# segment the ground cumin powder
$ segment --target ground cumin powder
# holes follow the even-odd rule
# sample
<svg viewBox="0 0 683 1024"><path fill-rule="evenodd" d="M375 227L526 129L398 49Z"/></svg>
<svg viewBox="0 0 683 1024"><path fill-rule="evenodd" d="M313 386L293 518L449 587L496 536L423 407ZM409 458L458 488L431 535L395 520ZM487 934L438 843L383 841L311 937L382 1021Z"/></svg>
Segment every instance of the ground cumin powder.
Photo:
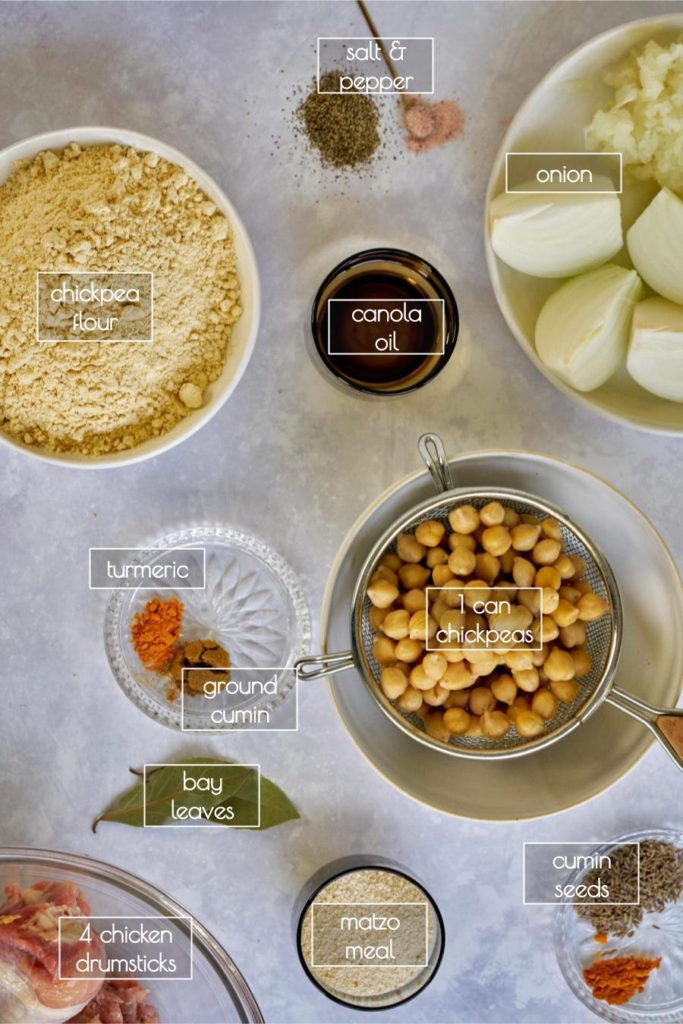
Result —
<svg viewBox="0 0 683 1024"><path fill-rule="evenodd" d="M202 406L204 389L221 374L233 325L241 315L239 283L230 224L185 170L157 156L118 145L70 146L60 152L44 151L30 161L22 161L0 188L0 428L19 441L53 451L97 455L132 448L149 439L165 434L193 409ZM150 343L36 342L36 271L145 271L154 273L154 341Z"/></svg>
<svg viewBox="0 0 683 1024"><path fill-rule="evenodd" d="M183 689L189 697L204 695L204 687L207 682L226 682L226 672L231 664L229 653L218 643L210 639L188 641L177 648L171 664L168 670L170 678L166 696L169 701L175 701ZM183 671L189 668L193 671Z"/></svg>

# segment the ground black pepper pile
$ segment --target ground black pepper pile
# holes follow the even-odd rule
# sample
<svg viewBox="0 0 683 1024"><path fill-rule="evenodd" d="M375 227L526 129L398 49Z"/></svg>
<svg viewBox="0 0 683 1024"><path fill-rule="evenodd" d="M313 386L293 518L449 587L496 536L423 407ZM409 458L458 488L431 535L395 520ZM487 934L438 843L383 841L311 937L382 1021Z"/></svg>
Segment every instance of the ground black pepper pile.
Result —
<svg viewBox="0 0 683 1024"><path fill-rule="evenodd" d="M651 839L640 842L640 905L610 905L595 903L576 907L578 916L589 922L600 933L615 937L622 937L633 934L643 917L644 912L662 912L668 904L676 902L683 893L683 851L672 844L658 840ZM599 868L592 870L581 879L582 883L589 885L597 884L601 876L610 888L610 901L633 900L634 896L638 869L637 846L623 846L609 852L612 867L608 872Z"/></svg>
<svg viewBox="0 0 683 1024"><path fill-rule="evenodd" d="M379 127L379 112L375 101L369 96L356 92L334 93L339 87L341 71L330 71L320 77L320 93L315 80L308 96L299 107L297 113L304 131L311 145L318 149L323 163L338 169L356 167L370 162L380 144Z"/></svg>

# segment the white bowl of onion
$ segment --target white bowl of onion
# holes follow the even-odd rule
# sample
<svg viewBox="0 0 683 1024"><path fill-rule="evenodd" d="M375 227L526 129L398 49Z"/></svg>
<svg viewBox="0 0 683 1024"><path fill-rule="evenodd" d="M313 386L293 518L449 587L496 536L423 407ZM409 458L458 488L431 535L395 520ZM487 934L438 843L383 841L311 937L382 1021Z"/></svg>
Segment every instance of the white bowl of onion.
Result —
<svg viewBox="0 0 683 1024"><path fill-rule="evenodd" d="M619 204L624 244L618 248L607 239L611 229L610 214L604 203L595 204L595 235L586 246L596 259L588 272L597 274L597 280L571 295L557 297L549 307L546 301L566 285L576 270L570 270L565 277L537 276L532 253L525 271L514 269L495 254L492 242L492 213L505 190L506 152L581 152L587 149L583 132L599 108L613 105L615 91L603 82L604 72L652 39L665 46L683 35L683 14L674 14L622 25L589 41L555 65L527 98L510 125L495 159L487 190L485 232L487 262L496 300L516 340L540 372L564 393L602 415L637 428L668 435L683 435L683 402L666 395L666 373L649 374L652 346L641 352L632 351L631 368L646 386L641 386L627 368L626 351L610 365L596 366L592 356L585 375L569 372L555 343L556 329L569 333L573 326L567 323L569 310L578 301L603 301L598 292L611 289L611 315L618 319L620 310L659 296L652 273L633 275L633 264L625 240L631 227L660 191L657 183L632 181L625 175L623 193L610 199ZM657 348L660 343L653 330L648 334L651 319L660 315L661 307L644 307L640 315L640 330ZM536 337L538 317L544 308L546 345L543 344L543 320ZM619 268L613 273L600 274L605 265ZM683 378L683 351L678 371ZM601 251L600 236L606 236ZM497 239L496 246L499 253L503 250ZM634 251L631 234L628 245Z"/></svg>

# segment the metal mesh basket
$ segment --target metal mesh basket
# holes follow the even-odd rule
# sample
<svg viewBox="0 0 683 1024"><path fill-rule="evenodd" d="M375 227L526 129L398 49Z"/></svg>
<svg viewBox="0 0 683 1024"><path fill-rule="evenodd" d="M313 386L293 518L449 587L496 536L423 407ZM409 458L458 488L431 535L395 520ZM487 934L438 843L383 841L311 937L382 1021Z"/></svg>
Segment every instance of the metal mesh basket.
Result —
<svg viewBox="0 0 683 1024"><path fill-rule="evenodd" d="M583 722L605 701L642 723L656 738L676 765L683 770L683 709L658 707L614 685L621 642L623 616L618 586L608 563L591 539L565 514L553 505L528 493L504 488L455 488L442 442L436 434L423 434L417 446L439 493L406 513L383 534L368 555L360 572L352 600L351 621L352 650L302 658L296 664L298 678L303 681L357 669L372 696L392 722L413 739L441 752L479 760L511 758L538 751L562 738ZM592 661L590 673L576 681L581 687L573 702L560 705L554 718L547 723L544 733L533 739L524 738L513 728L500 740L452 736L446 742L427 733L422 717L404 713L385 696L379 684L380 667L371 653L375 635L369 620L371 604L367 597L368 585L383 556L394 551L398 534L413 532L420 523L428 519L447 520L450 511L462 504L471 504L478 508L492 501L497 501L523 515L556 519L560 525L564 552L582 556L586 567L582 579L608 604L608 614L587 625L586 645Z"/></svg>
<svg viewBox="0 0 683 1024"><path fill-rule="evenodd" d="M512 757L554 742L580 724L598 705L610 687L616 666L621 630L621 607L616 583L609 565L589 538L563 513L552 505L525 493L506 489L486 490L479 488L451 491L431 499L396 522L380 539L366 560L354 594L353 629L354 653L364 679L385 712L406 732L430 746L447 752L475 758ZM379 684L381 669L371 653L377 635L369 620L372 605L367 596L367 587L383 555L395 552L397 536L401 533L412 533L421 522L431 519L447 522L448 514L459 505L470 504L479 509L491 501L497 501L521 515L534 515L540 518L550 517L560 522L564 552L581 556L587 566L583 578L593 591L607 602L610 613L588 625L586 646L592 662L590 673L578 680L580 691L572 704L560 703L555 717L547 722L546 732L534 739L522 738L513 727L501 740L453 736L446 743L426 733L424 722L417 714L406 714L384 695Z"/></svg>

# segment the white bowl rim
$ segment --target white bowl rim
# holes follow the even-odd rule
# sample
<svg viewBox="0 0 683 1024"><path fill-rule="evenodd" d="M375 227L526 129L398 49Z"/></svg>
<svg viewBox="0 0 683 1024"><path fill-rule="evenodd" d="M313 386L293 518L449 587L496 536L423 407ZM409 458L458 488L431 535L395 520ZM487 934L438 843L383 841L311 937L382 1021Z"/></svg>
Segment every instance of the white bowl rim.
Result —
<svg viewBox="0 0 683 1024"><path fill-rule="evenodd" d="M463 813L445 810L436 804L405 790L372 759L351 730L339 708L331 676L325 676L327 689L342 727L362 757L393 789L419 804L458 820L478 822L503 827L519 821L532 821L550 818L570 811L591 801L613 789L640 763L655 743L655 737L648 729L643 739L643 749L627 769L605 786L588 794L557 810L549 810L537 815L525 815L511 819L485 817L473 818ZM653 534L679 582L678 604L683 608L683 580L677 564L660 532L649 518L632 500L609 481L595 472L573 462L541 452L518 449L485 448L470 450L446 457L450 468L468 462L474 462L483 458L507 458L548 463L584 474L608 488L627 504ZM341 542L328 574L321 604L320 628L321 650L327 654L327 642L334 591L341 567L360 529L375 511L405 487L426 473L425 469L416 468L391 484L365 508L351 525ZM683 679L680 680L678 700L683 692Z"/></svg>
<svg viewBox="0 0 683 1024"><path fill-rule="evenodd" d="M630 428L657 435L678 437L683 435L683 428L665 427L638 422L627 415L597 405L584 394L572 388L551 372L542 362L519 327L510 307L500 282L496 258L490 243L489 216L495 181L500 173L504 158L523 114L528 106L546 86L550 78L564 65L571 61L582 52L629 31L651 27L654 32L679 27L683 30L683 13L674 13L630 21L611 28L581 43L554 63L526 96L509 124L494 158L486 189L484 216L485 257L491 285L498 306L507 326L525 355L549 382L568 397L594 413Z"/></svg>
<svg viewBox="0 0 683 1024"><path fill-rule="evenodd" d="M242 220L237 211L222 189L210 175L181 151L161 140L130 129L110 126L87 125L56 129L24 138L0 150L0 159L12 159L14 154L28 146L38 146L36 153L43 149L64 148L72 141L93 144L127 145L154 152L187 170L201 188L203 180L218 194L225 209L234 235L239 237L247 258L241 274L249 279L253 293L253 312L251 329L241 357L229 385L205 407L197 412L185 429L177 436L169 439L162 436L149 450L140 451L148 442L126 451L88 458L53 452L21 444L0 429L0 443L22 453L52 464L70 468L94 470L127 466L160 455L188 439L209 421L220 410L237 386L245 371L254 349L259 329L261 310L261 296L260 281L253 245ZM17 155L13 159L23 159Z"/></svg>

